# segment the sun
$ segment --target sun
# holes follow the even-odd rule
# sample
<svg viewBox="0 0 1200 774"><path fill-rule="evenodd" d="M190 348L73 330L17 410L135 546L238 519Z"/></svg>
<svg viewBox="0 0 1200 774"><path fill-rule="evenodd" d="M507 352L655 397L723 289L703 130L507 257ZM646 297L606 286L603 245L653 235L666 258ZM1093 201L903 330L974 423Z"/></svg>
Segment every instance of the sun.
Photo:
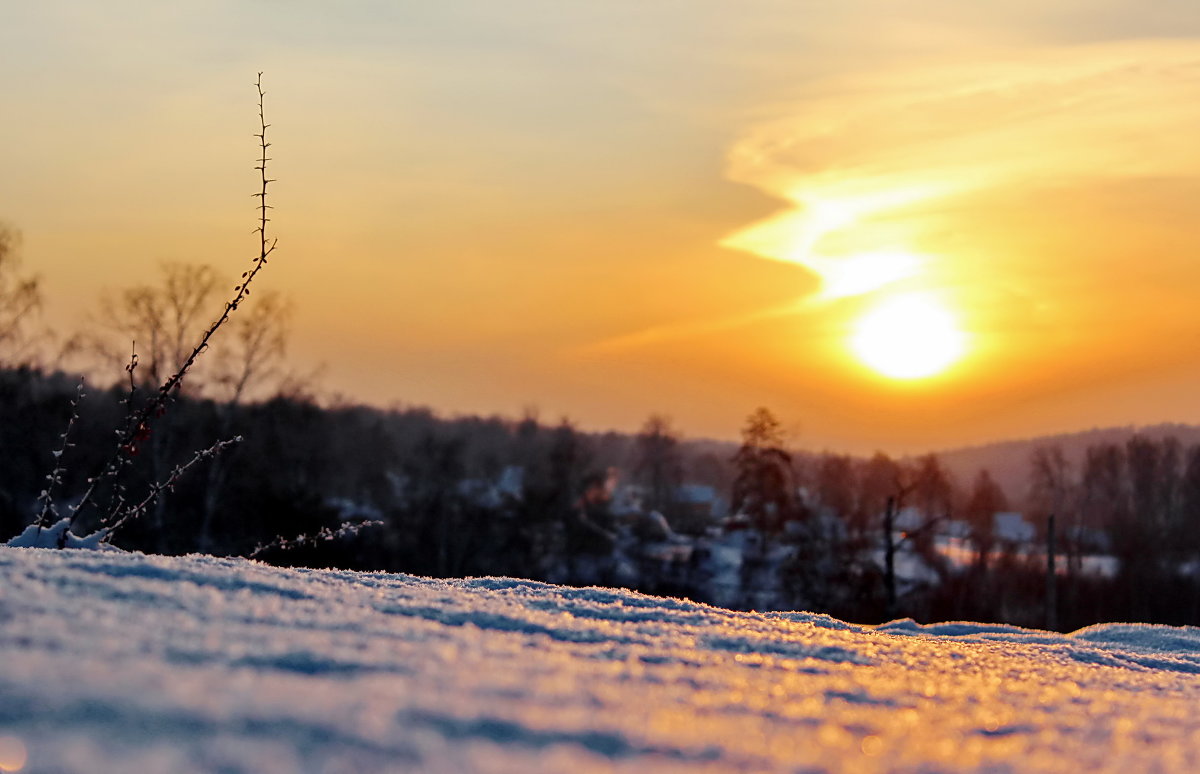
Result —
<svg viewBox="0 0 1200 774"><path fill-rule="evenodd" d="M966 347L966 336L959 328L955 316L940 302L927 294L909 293L891 297L869 310L857 323L850 343L853 350L863 363L884 376L900 380L922 379L940 374L962 357Z"/></svg>

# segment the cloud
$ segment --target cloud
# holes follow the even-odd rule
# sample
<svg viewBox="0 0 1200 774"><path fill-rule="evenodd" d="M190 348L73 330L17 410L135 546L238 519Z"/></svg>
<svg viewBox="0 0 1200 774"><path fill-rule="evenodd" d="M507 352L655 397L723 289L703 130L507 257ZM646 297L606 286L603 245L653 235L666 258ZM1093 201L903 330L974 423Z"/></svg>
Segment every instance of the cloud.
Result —
<svg viewBox="0 0 1200 774"><path fill-rule="evenodd" d="M1200 176L1200 147L1193 138L1200 121L1200 40L1153 40L1029 49L983 60L945 59L936 65L904 66L817 81L796 102L771 108L773 117L746 128L728 151L727 177L783 200L781 211L729 234L721 245L802 268L819 278L814 290L797 285L801 298L758 312L665 325L598 343L595 351L615 351L707 337L772 319L804 315L806 329L842 330L878 292L932 291L967 318L963 324L1031 341L1099 330L1097 317L1129 288L1102 277L1087 279L1089 298L1073 298L1063 287L1089 273L1112 274L1113 266L1096 263L1104 250L1158 250L1172 240L1144 209L1124 212L1125 223L1088 221L1109 205L1100 192L1140 186L1146 189L1121 201L1161 199L1162 180Z"/></svg>
<svg viewBox="0 0 1200 774"><path fill-rule="evenodd" d="M939 65L896 69L822 83L793 107L776 110L777 117L747 130L728 154L728 176L786 201L788 209L729 235L722 244L765 258L799 264L819 274L825 286L817 298L835 298L869 292L897 281L920 277L928 287L961 283L963 271L948 256L922 255L921 248L938 229L952 228L962 209L999 192L1077 186L1090 182L1200 175L1200 147L1193 138L1200 123L1200 40L1154 40L1038 49L984 62L947 61Z"/></svg>

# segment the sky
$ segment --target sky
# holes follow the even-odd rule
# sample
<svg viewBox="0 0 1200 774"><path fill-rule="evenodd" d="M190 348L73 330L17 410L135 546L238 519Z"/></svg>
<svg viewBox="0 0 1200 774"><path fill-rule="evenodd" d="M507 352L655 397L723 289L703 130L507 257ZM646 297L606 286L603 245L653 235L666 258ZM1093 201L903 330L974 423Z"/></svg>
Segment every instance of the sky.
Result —
<svg viewBox="0 0 1200 774"><path fill-rule="evenodd" d="M781 418L798 447L902 453L1110 425L1199 420L1200 279L1200 6L1185 1L1049 0L1038 2L689 0L366 2L62 2L8 3L0 14L0 220L21 232L24 268L41 276L49 325L65 332L90 323L102 293L152 280L161 261L210 263L235 281L254 253L255 74L263 70L271 138L276 257L260 281L293 302L291 358L299 371L321 366L320 390L377 405L428 405L447 414L537 411L548 422L567 416L586 429L636 430L651 413L667 414L686 437L736 438L747 415L761 404Z"/></svg>

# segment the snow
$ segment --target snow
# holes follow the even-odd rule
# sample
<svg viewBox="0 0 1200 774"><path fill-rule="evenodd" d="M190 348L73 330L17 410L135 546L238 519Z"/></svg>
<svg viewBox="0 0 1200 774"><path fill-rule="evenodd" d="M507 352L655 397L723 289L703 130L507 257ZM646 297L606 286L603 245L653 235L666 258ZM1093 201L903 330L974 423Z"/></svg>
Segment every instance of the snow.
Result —
<svg viewBox="0 0 1200 774"><path fill-rule="evenodd" d="M60 548L116 551L115 547L102 542L107 533L103 530L81 537L70 531L70 519L63 518L52 525L45 527L30 525L19 535L7 541L4 545L16 548Z"/></svg>
<svg viewBox="0 0 1200 774"><path fill-rule="evenodd" d="M1032 542L1036 536L1036 530L1034 526L1025 520L1022 514L1017 512L1001 512L993 514L993 535L1000 540L1016 544L1024 544Z"/></svg>
<svg viewBox="0 0 1200 774"><path fill-rule="evenodd" d="M811 613L742 613L621 590L571 588L504 578L433 580L402 575L277 568L245 560L0 547L0 769L40 772L866 772L1187 772L1200 770L1200 629L1124 624L1097 625L1069 635L974 623L918 624L908 619L870 628Z"/></svg>

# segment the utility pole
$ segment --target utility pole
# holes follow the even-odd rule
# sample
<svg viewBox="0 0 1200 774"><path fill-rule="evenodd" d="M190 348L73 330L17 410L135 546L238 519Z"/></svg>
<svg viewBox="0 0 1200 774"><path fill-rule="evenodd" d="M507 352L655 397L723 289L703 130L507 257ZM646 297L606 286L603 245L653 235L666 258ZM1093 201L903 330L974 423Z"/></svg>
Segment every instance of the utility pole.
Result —
<svg viewBox="0 0 1200 774"><path fill-rule="evenodd" d="M894 530L894 512L896 504L896 498L891 496L887 499L884 518L885 542L885 586L887 601L887 609L888 615L894 615L896 607L895 559Z"/></svg>
<svg viewBox="0 0 1200 774"><path fill-rule="evenodd" d="M1056 551L1055 514L1051 513L1047 518L1046 543L1046 571L1045 622L1047 630L1057 630L1057 599L1056 576Z"/></svg>

